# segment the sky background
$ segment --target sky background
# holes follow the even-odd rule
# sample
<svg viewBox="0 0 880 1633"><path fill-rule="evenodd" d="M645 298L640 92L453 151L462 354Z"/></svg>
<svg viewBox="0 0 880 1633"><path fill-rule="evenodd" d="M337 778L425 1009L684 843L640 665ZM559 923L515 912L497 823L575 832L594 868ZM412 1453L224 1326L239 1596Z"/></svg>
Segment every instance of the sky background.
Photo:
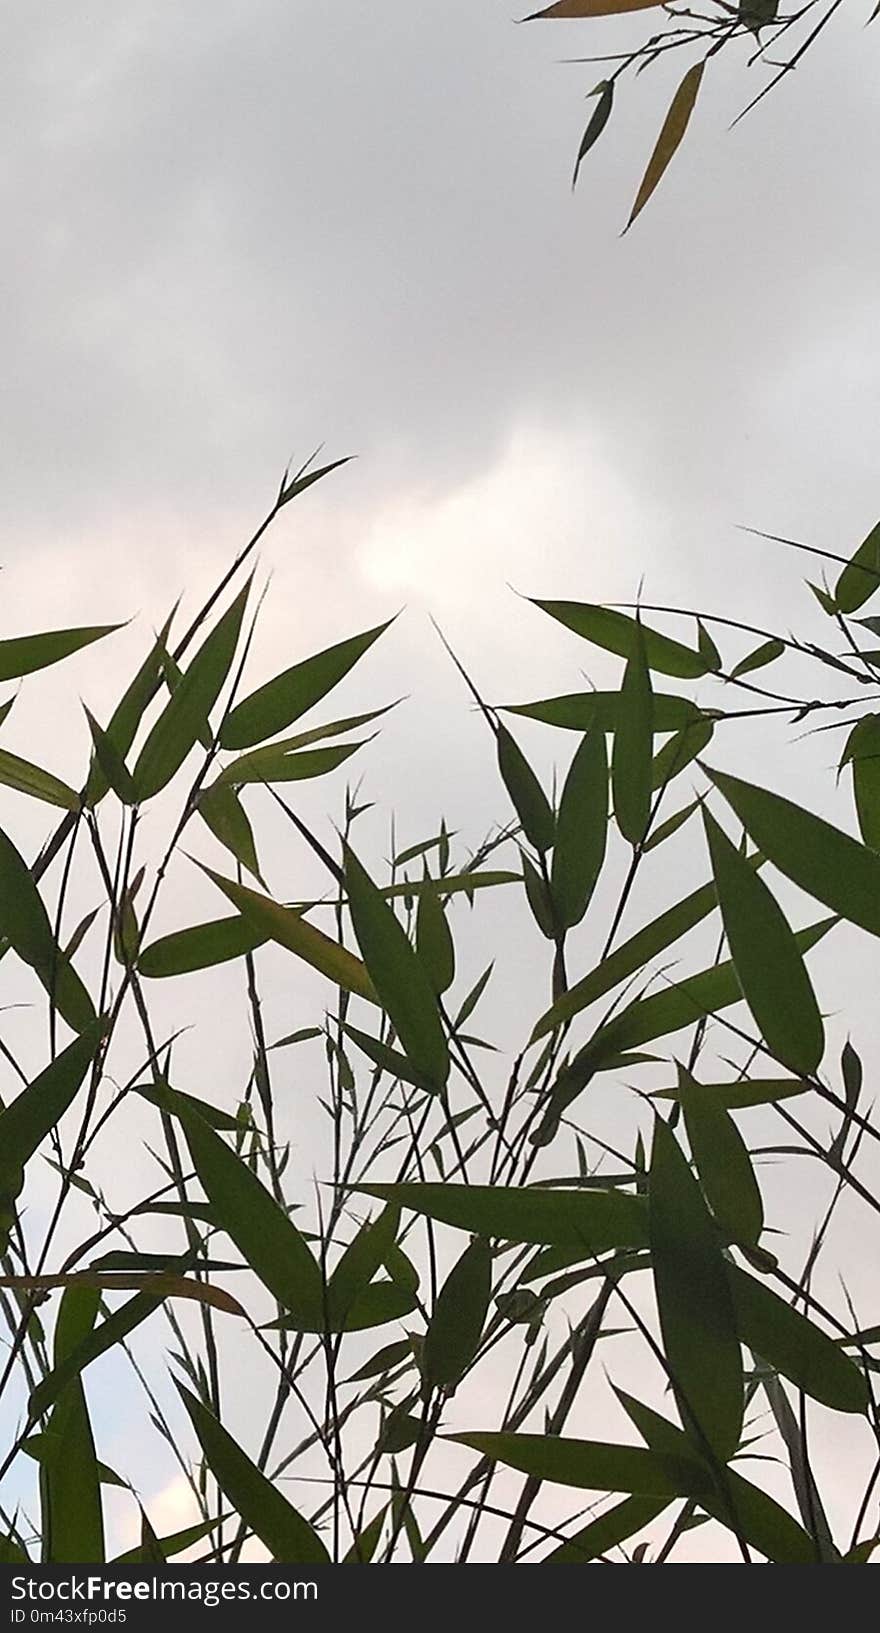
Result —
<svg viewBox="0 0 880 1633"><path fill-rule="evenodd" d="M403 842L433 830L440 812L473 844L504 811L484 736L428 620L435 615L492 701L550 695L617 672L514 595L631 600L643 578L646 599L713 609L783 631L812 617L800 559L736 530L744 522L847 554L876 520L880 323L876 39L853 0L799 70L732 133L727 127L760 82L734 51L711 65L688 137L656 197L627 237L619 235L683 63L661 66L629 86L571 197L571 166L600 70L559 61L641 37L645 23L514 25L511 1L212 0L209 4L34 4L3 9L0 61L0 198L5 229L0 308L4 386L0 399L1 632L135 618L110 644L21 689L3 741L78 784L88 744L77 695L104 716L178 593L194 606L268 507L288 458L359 456L281 516L264 545L260 569L273 577L249 674L254 684L302 655L406 608L344 697L355 709L410 694L362 765L377 812L374 843L394 806ZM834 757L827 746L798 748L788 785L807 797ZM215 902L201 885L181 878L165 922L170 928ZM39 813L7 798L9 830L35 850L43 833ZM207 987L193 998L195 1019L217 1023L207 1059L229 1044ZM278 895L299 895L307 882L270 847ZM529 986L529 960L512 937L508 1003ZM863 968L858 952L838 980L858 1018ZM572 746L525 733L546 769ZM759 736L739 751L741 769L770 751ZM486 944L507 920L491 909ZM329 783L313 810L332 811Z"/></svg>

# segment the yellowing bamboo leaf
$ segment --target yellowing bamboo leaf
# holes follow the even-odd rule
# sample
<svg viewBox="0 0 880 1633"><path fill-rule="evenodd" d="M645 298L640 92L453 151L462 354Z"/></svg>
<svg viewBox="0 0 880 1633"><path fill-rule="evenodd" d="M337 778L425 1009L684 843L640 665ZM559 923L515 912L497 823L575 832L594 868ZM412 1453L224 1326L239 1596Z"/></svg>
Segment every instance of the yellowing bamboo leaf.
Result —
<svg viewBox="0 0 880 1633"><path fill-rule="evenodd" d="M625 231L631 226L656 188L682 140L693 111L705 67L704 62L699 62L687 70L674 96L640 186Z"/></svg>

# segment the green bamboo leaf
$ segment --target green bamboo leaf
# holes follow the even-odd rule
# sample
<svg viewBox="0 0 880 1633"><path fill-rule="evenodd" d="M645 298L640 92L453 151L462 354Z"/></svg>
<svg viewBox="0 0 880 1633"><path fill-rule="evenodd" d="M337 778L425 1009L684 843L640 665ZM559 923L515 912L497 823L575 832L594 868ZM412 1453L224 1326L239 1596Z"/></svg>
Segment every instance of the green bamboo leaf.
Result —
<svg viewBox="0 0 880 1633"><path fill-rule="evenodd" d="M197 1544L217 1528L218 1520L213 1517L165 1537L157 1538L158 1548L163 1559L167 1559L187 1550ZM143 1555L142 1545L114 1558L111 1562L115 1565L123 1565L147 1563Z"/></svg>
<svg viewBox="0 0 880 1633"><path fill-rule="evenodd" d="M651 961L704 919L718 905L714 884L710 881L645 926L558 999L535 1024L530 1042L535 1041L570 1020L630 976L644 969Z"/></svg>
<svg viewBox="0 0 880 1633"><path fill-rule="evenodd" d="M99 1048L103 1032L103 1022L96 1021L50 1063L0 1114L0 1194L15 1197L23 1181L23 1169L69 1108L81 1086Z"/></svg>
<svg viewBox="0 0 880 1633"><path fill-rule="evenodd" d="M597 95L598 99L595 109L588 123L579 147L572 180L572 189L576 186L580 167L584 159L603 131L609 119L613 105L614 86L613 81L603 80L592 94Z"/></svg>
<svg viewBox="0 0 880 1633"><path fill-rule="evenodd" d="M665 821L654 828L644 847L645 853L662 844L683 826L700 806L700 800L694 800Z"/></svg>
<svg viewBox="0 0 880 1633"><path fill-rule="evenodd" d="M166 1106L181 1122L195 1172L220 1225L232 1239L245 1260L281 1306L306 1323L321 1323L324 1304L322 1275L318 1265L300 1231L248 1166L190 1106L172 1091L165 1090Z"/></svg>
<svg viewBox="0 0 880 1633"><path fill-rule="evenodd" d="M95 1012L87 992L72 965L56 944L45 907L26 863L7 835L0 829L0 935L5 935L19 958L33 969L54 1001L60 1013L73 1030L83 1031L95 1021Z"/></svg>
<svg viewBox="0 0 880 1633"><path fill-rule="evenodd" d="M588 1563L630 1538L661 1514L669 1504L666 1497L641 1497L633 1496L626 1499L590 1523L543 1559L542 1564L579 1564Z"/></svg>
<svg viewBox="0 0 880 1633"><path fill-rule="evenodd" d="M0 682L22 677L58 662L86 646L114 632L124 626L118 624L54 631L0 641Z"/></svg>
<svg viewBox="0 0 880 1633"><path fill-rule="evenodd" d="M422 1355L423 1376L428 1387L454 1390L476 1356L486 1319L491 1293L492 1256L488 1240L478 1237L470 1243L449 1273L439 1293L424 1340Z"/></svg>
<svg viewBox="0 0 880 1633"><path fill-rule="evenodd" d="M156 795L170 782L200 738L232 665L250 586L250 580L208 635L178 683L149 734L135 766L133 778L141 801Z"/></svg>
<svg viewBox="0 0 880 1633"><path fill-rule="evenodd" d="M706 657L677 641L645 626L635 619L620 612L603 606L567 601L553 601L534 599L532 603L572 631L593 644L629 660L636 653L638 646L638 629L641 628L645 660L649 669L678 678L699 679L716 666L707 661Z"/></svg>
<svg viewBox="0 0 880 1633"><path fill-rule="evenodd" d="M438 889L425 889L419 894L416 916L416 951L428 976L432 989L439 998L453 983L455 972L455 951L452 936L440 898Z"/></svg>
<svg viewBox="0 0 880 1633"><path fill-rule="evenodd" d="M579 1192L497 1186L404 1182L357 1186L358 1191L404 1207L442 1223L486 1237L538 1245L583 1248L586 1257L619 1248L641 1248L647 1246L647 1210L643 1199L620 1191Z"/></svg>
<svg viewBox="0 0 880 1633"><path fill-rule="evenodd" d="M218 1485L244 1522L265 1545L276 1563L292 1565L308 1565L330 1563L327 1550L314 1528L261 1472L210 1411L179 1382L177 1387L191 1421L206 1461Z"/></svg>
<svg viewBox="0 0 880 1633"><path fill-rule="evenodd" d="M149 978L165 978L204 969L244 955L265 944L269 937L242 915L235 915L178 931L159 939L140 951L137 961L138 973Z"/></svg>
<svg viewBox="0 0 880 1633"><path fill-rule="evenodd" d="M628 658L621 688L617 727L614 736L612 759L612 783L615 819L622 835L634 848L643 840L649 823L651 807L653 704L650 674L646 661L641 626L637 622L632 655Z"/></svg>
<svg viewBox="0 0 880 1633"><path fill-rule="evenodd" d="M364 745L365 740L334 746L329 746L290 753L274 743L238 758L220 774L213 787L230 785L236 787L251 783L266 784L284 783L312 779L326 775L339 767Z"/></svg>
<svg viewBox="0 0 880 1633"><path fill-rule="evenodd" d="M268 682L247 697L231 711L221 729L220 740L222 747L236 750L249 748L284 730L326 696L344 677L390 625L393 619L335 645L291 667Z"/></svg>
<svg viewBox="0 0 880 1633"><path fill-rule="evenodd" d="M715 719L704 717L685 726L676 732L654 756L652 764L651 783L653 791L664 788L703 752L711 741L714 733Z"/></svg>
<svg viewBox="0 0 880 1633"><path fill-rule="evenodd" d="M868 1409L868 1395L864 1377L856 1364L823 1332L765 1285L730 1263L727 1270L737 1326L742 1342L804 1392L828 1407L844 1412L862 1414Z"/></svg>
<svg viewBox="0 0 880 1633"><path fill-rule="evenodd" d="M300 912L277 904L269 898L235 881L227 879L198 863L213 882L239 910L255 932L291 951L343 989L372 1002L376 1002L376 994L365 965L343 947L306 921Z"/></svg>
<svg viewBox="0 0 880 1633"><path fill-rule="evenodd" d="M85 1395L79 1377L73 1378L58 1397L46 1430L49 1440L57 1449L40 1468L40 1481L44 1510L44 1557L53 1564L102 1563L105 1558L104 1530L99 1468ZM85 1340L94 1327L100 1296L94 1289L68 1288L61 1301L56 1324L53 1359L56 1369Z"/></svg>
<svg viewBox="0 0 880 1633"><path fill-rule="evenodd" d="M683 138L693 112L705 67L705 59L689 67L685 73L674 95L641 183L627 223L626 231L633 223L658 185Z"/></svg>
<svg viewBox="0 0 880 1633"><path fill-rule="evenodd" d="M526 897L535 922L542 934L551 941L555 941L558 933L554 904L547 883L529 859L528 855L523 852L521 856Z"/></svg>
<svg viewBox="0 0 880 1633"><path fill-rule="evenodd" d="M675 1139L661 1119L656 1120L649 1178L649 1234L655 1288L663 1343L679 1410L685 1423L723 1464L736 1453L742 1432L744 1387L741 1351L720 1240L693 1175Z"/></svg>
<svg viewBox="0 0 880 1633"><path fill-rule="evenodd" d="M253 829L235 788L215 783L200 794L197 807L200 815L214 836L259 882L263 882L260 874Z"/></svg>
<svg viewBox="0 0 880 1633"><path fill-rule="evenodd" d="M477 889L494 888L503 884L522 882L522 875L508 870L477 870L456 874L449 874L437 880L408 880L402 883L381 887L381 894L386 901L400 899L417 898L426 891L437 890L442 897L463 893L469 896Z"/></svg>
<svg viewBox="0 0 880 1633"><path fill-rule="evenodd" d="M346 1383L365 1381L386 1375L404 1362L413 1363L413 1350L409 1337L384 1346L379 1350L355 1372L345 1379Z"/></svg>
<svg viewBox="0 0 880 1633"><path fill-rule="evenodd" d="M722 657L712 636L699 617L696 619L698 651L703 658L709 671L716 673L722 669L723 665Z"/></svg>
<svg viewBox="0 0 880 1633"><path fill-rule="evenodd" d="M411 1313L417 1306L418 1301L413 1292L394 1281L378 1280L363 1288L355 1297L345 1315L333 1321L322 1311L310 1318L288 1315L267 1324L269 1330L283 1330L314 1334L347 1334L371 1330L401 1319Z"/></svg>
<svg viewBox="0 0 880 1633"><path fill-rule="evenodd" d="M875 935L880 935L880 856L794 801L703 765L705 771L734 810L760 851L789 879L845 919Z"/></svg>
<svg viewBox="0 0 880 1633"><path fill-rule="evenodd" d="M773 662L785 654L786 648L786 643L778 638L773 638L761 644L736 664L730 673L730 679L736 679Z"/></svg>
<svg viewBox="0 0 880 1633"><path fill-rule="evenodd" d="M541 853L553 846L555 822L552 810L536 776L515 740L503 725L499 725L496 734L497 759L500 774L528 841Z"/></svg>
<svg viewBox="0 0 880 1633"><path fill-rule="evenodd" d="M401 1212L397 1206L389 1203L375 1220L366 1222L359 1230L338 1261L327 1285L326 1307L329 1330L340 1330L359 1295L365 1291L383 1262L386 1250L396 1239Z"/></svg>
<svg viewBox="0 0 880 1633"><path fill-rule="evenodd" d="M360 1531L342 1562L344 1564L368 1564L372 1562L381 1537L382 1529L386 1517L388 1505L384 1504L378 1511L372 1520Z"/></svg>
<svg viewBox="0 0 880 1633"><path fill-rule="evenodd" d="M605 855L608 823L608 762L604 734L595 730L585 735L573 758L560 800L551 872L552 896L558 918L565 928L573 928L584 917L600 874Z"/></svg>
<svg viewBox="0 0 880 1633"><path fill-rule="evenodd" d="M237 1133L242 1129L238 1118L199 1098L179 1090L172 1090L177 1101L186 1105L212 1127L216 1130ZM167 1092L171 1086L164 1080L158 1083L135 1085L135 1091L144 1099L161 1109L167 1109Z"/></svg>
<svg viewBox="0 0 880 1633"><path fill-rule="evenodd" d="M124 756L119 752L111 735L103 729L85 705L85 712L93 742L96 766L102 779L102 788L111 789L125 805L135 805L138 797L134 781L125 764ZM88 783L85 798L90 796Z"/></svg>
<svg viewBox="0 0 880 1633"><path fill-rule="evenodd" d="M860 832L865 845L876 851L880 851L880 714L867 714L860 719L849 734L841 762L852 766L853 790Z"/></svg>
<svg viewBox="0 0 880 1633"><path fill-rule="evenodd" d="M0 750L0 784L26 794L57 807L76 812L80 807L80 796L58 777L6 750Z"/></svg>
<svg viewBox="0 0 880 1633"><path fill-rule="evenodd" d="M277 505L279 509L326 476L350 462L353 456L344 456L313 470L308 470L308 465L302 468L294 477L289 479L289 470L286 470L278 496Z"/></svg>
<svg viewBox="0 0 880 1633"><path fill-rule="evenodd" d="M162 672L160 658L164 651L173 616L173 612L113 712L104 736L113 756L113 764L124 763L144 714L159 686ZM83 795L83 803L93 807L105 796L110 785L96 753L93 759Z"/></svg>
<svg viewBox="0 0 880 1633"><path fill-rule="evenodd" d="M719 1490L717 1480L713 1480L710 1489L701 1491L699 1497L700 1506L714 1519L740 1536L775 1564L816 1564L815 1542L789 1513L770 1496L729 1468L724 1474L723 1488ZM689 1437L658 1414L617 1388L618 1398L646 1442L651 1453L658 1457L694 1458L697 1454Z"/></svg>
<svg viewBox="0 0 880 1633"><path fill-rule="evenodd" d="M450 1440L468 1447L493 1460L543 1481L586 1489L663 1498L667 1503L675 1496L698 1496L710 1484L708 1472L693 1455L658 1456L640 1447L562 1437L501 1431L488 1433L474 1432L449 1436Z"/></svg>
<svg viewBox="0 0 880 1633"><path fill-rule="evenodd" d="M880 581L880 522L869 533L857 550L848 565L844 567L835 586L834 597L838 611L849 614L858 610L876 590ZM0 678L4 678L0 670Z"/></svg>
<svg viewBox="0 0 880 1633"><path fill-rule="evenodd" d="M680 1030L707 1016L715 1015L742 1000L742 992L733 962L729 961L710 967L651 996L635 1000L596 1033L588 1046L596 1059L637 1048L641 1045ZM839 921L835 918L827 918L794 934L796 943L802 953L811 949Z"/></svg>
<svg viewBox="0 0 880 1633"><path fill-rule="evenodd" d="M610 733L617 731L621 692L595 692L564 695L532 703L503 706L505 711L560 728L584 733L595 729ZM652 726L655 734L674 732L707 718L690 699L667 694L654 693Z"/></svg>
<svg viewBox="0 0 880 1633"><path fill-rule="evenodd" d="M411 1084L415 1087L431 1092L432 1084L430 1079L416 1070L405 1056L378 1039L373 1038L347 1022L344 1026L345 1034L350 1037L375 1065L394 1078Z"/></svg>
<svg viewBox="0 0 880 1633"><path fill-rule="evenodd" d="M401 1045L415 1068L439 1091L444 1087L449 1073L448 1049L436 1000L424 968L395 915L348 845L344 850L345 876L352 923L372 983L393 1024Z"/></svg>
<svg viewBox="0 0 880 1633"><path fill-rule="evenodd" d="M31 1563L28 1553L14 1540L8 1534L0 1533L0 1564L7 1565Z"/></svg>
<svg viewBox="0 0 880 1633"><path fill-rule="evenodd" d="M770 1104L806 1093L811 1092L811 1085L803 1080L787 1078L771 1079L755 1079L744 1078L729 1082L718 1082L699 1084L700 1096L710 1097L727 1110L745 1109L759 1105ZM654 1091L655 1097L663 1099L678 1099L679 1087Z"/></svg>
<svg viewBox="0 0 880 1633"><path fill-rule="evenodd" d="M121 1342L144 1320L160 1307L163 1296L148 1292L139 1292L100 1324L58 1362L50 1373L37 1384L30 1397L29 1408L30 1417L34 1421L48 1410L71 1380L75 1378L95 1359Z"/></svg>
<svg viewBox="0 0 880 1633"><path fill-rule="evenodd" d="M788 922L760 875L733 844L705 807L703 818L725 932L744 997L769 1050L785 1066L802 1076L815 1074L824 1052L824 1028L812 984Z"/></svg>
<svg viewBox="0 0 880 1633"><path fill-rule="evenodd" d="M749 1246L757 1245L764 1224L763 1205L748 1150L735 1124L716 1093L697 1083L683 1067L679 1067L678 1098L683 1108L688 1139L702 1188L714 1216L722 1231L734 1240Z"/></svg>

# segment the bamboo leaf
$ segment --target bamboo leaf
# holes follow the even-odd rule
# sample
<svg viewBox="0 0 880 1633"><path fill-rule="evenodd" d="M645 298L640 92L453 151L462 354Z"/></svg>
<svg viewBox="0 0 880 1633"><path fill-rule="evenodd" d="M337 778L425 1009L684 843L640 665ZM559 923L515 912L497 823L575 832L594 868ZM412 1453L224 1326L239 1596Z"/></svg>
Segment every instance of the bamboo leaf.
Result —
<svg viewBox="0 0 880 1633"><path fill-rule="evenodd" d="M359 1185L357 1191L404 1207L442 1223L489 1238L540 1245L583 1248L585 1256L622 1248L641 1248L647 1246L647 1211L643 1199L620 1191L575 1192L513 1187L404 1182L396 1184Z"/></svg>
<svg viewBox="0 0 880 1633"><path fill-rule="evenodd" d="M177 685L148 736L135 765L133 779L141 802L155 796L170 782L200 738L232 665L250 586L248 582L206 638Z"/></svg>
<svg viewBox="0 0 880 1633"><path fill-rule="evenodd" d="M563 695L533 703L503 706L505 711L561 728L583 733L594 729L613 733L617 729L621 693L596 691ZM654 734L674 732L707 718L690 699L656 692L653 697L653 730Z"/></svg>
<svg viewBox="0 0 880 1633"><path fill-rule="evenodd" d="M761 1034L773 1055L793 1072L808 1076L816 1073L824 1051L824 1029L814 991L801 954L786 918L758 872L732 843L705 807L703 818L725 932L743 994Z"/></svg>
<svg viewBox="0 0 880 1633"><path fill-rule="evenodd" d="M375 1003L376 995L365 965L343 947L306 921L299 911L281 906L265 896L235 881L227 879L198 863L206 874L227 897L259 935L288 949L344 990Z"/></svg>
<svg viewBox="0 0 880 1633"><path fill-rule="evenodd" d="M734 1240L749 1246L756 1246L764 1225L763 1205L748 1150L735 1124L716 1093L697 1083L683 1067L679 1067L678 1097L683 1109L688 1138L704 1195L721 1230Z"/></svg>
<svg viewBox="0 0 880 1633"><path fill-rule="evenodd" d="M720 1240L692 1173L675 1139L662 1119L655 1123L653 1152L649 1176L649 1237L658 1310L666 1356L680 1413L687 1428L696 1432L723 1464L735 1454L742 1433L744 1388L741 1350Z"/></svg>
<svg viewBox="0 0 880 1633"><path fill-rule="evenodd" d="M764 642L736 664L730 673L730 678L735 679L739 678L777 660L784 655L786 648L785 642L775 638Z"/></svg>
<svg viewBox="0 0 880 1633"><path fill-rule="evenodd" d="M72 965L56 944L45 907L26 863L7 835L0 829L0 935L5 935L19 958L33 969L54 1001L60 1013L72 1029L82 1032L94 1023L95 1012L87 992Z"/></svg>
<svg viewBox="0 0 880 1633"><path fill-rule="evenodd" d="M710 882L688 896L645 926L558 999L536 1023L531 1038L533 1042L570 1020L630 976L643 969L656 957L704 919L718 905L714 883Z"/></svg>
<svg viewBox="0 0 880 1633"><path fill-rule="evenodd" d="M80 799L78 794L58 777L6 750L0 750L0 784L26 794L57 807L75 812L80 809Z"/></svg>
<svg viewBox="0 0 880 1633"><path fill-rule="evenodd" d="M99 1468L85 1395L79 1376L72 1379L57 1400L47 1428L48 1442L58 1448L40 1468L40 1481L44 1510L44 1556L53 1564L77 1564L100 1563L105 1559L104 1530ZM57 1369L92 1330L98 1309L98 1294L82 1288L70 1287L62 1299L55 1330L54 1363Z"/></svg>
<svg viewBox="0 0 880 1633"><path fill-rule="evenodd" d="M528 841L541 853L553 846L555 822L552 810L536 776L515 740L503 725L499 725L496 734L497 759L500 774Z"/></svg>
<svg viewBox="0 0 880 1633"><path fill-rule="evenodd" d="M540 1480L579 1488L662 1498L667 1502L677 1496L700 1495L709 1483L708 1472L692 1455L657 1456L640 1447L562 1437L501 1431L493 1433L472 1432L448 1436L450 1440L469 1447L482 1455Z"/></svg>
<svg viewBox="0 0 880 1633"><path fill-rule="evenodd" d="M131 747L144 714L159 685L162 671L160 659L165 647L173 616L173 612L114 710L104 736L113 756L113 763L123 762ZM83 803L93 807L105 796L110 785L95 752L83 795Z"/></svg>
<svg viewBox="0 0 880 1633"><path fill-rule="evenodd" d="M324 1303L321 1271L300 1231L248 1166L190 1106L171 1091L166 1091L167 1108L180 1120L196 1174L219 1223L238 1248L244 1259L281 1306L306 1322L320 1321Z"/></svg>
<svg viewBox="0 0 880 1633"><path fill-rule="evenodd" d="M54 631L0 641L0 682L22 677L63 660L75 652L124 626L118 624Z"/></svg>
<svg viewBox="0 0 880 1633"><path fill-rule="evenodd" d="M705 64L702 60L687 70L674 96L641 183L626 228L631 226L656 188L683 138L692 114L703 75Z"/></svg>
<svg viewBox="0 0 880 1633"><path fill-rule="evenodd" d="M395 915L350 848L345 846L345 876L353 927L372 983L393 1024L403 1048L416 1070L438 1090L444 1088L449 1072L449 1055L438 1007L425 970Z"/></svg>
<svg viewBox="0 0 880 1633"><path fill-rule="evenodd" d="M388 627L393 620L384 623L335 645L289 668L249 695L230 712L221 730L220 740L222 747L236 750L249 748L284 730L326 696L337 685Z"/></svg>
<svg viewBox="0 0 880 1633"><path fill-rule="evenodd" d="M326 1300L328 1324L332 1331L340 1330L350 1310L360 1294L364 1292L383 1262L386 1249L395 1242L399 1224L399 1208L389 1203L375 1220L367 1222L362 1226L339 1260L328 1282Z"/></svg>
<svg viewBox="0 0 880 1633"><path fill-rule="evenodd" d="M858 610L877 589L880 582L880 522L870 532L858 548L848 565L843 568L834 590L834 597L838 611L849 615ZM0 668L0 678L4 678Z"/></svg>
<svg viewBox="0 0 880 1633"><path fill-rule="evenodd" d="M613 105L614 85L612 81L604 80L593 94L598 95L598 100L583 135L576 159L571 188L575 188L582 162L603 131L610 117Z"/></svg>
<svg viewBox="0 0 880 1633"><path fill-rule="evenodd" d="M191 1421L206 1461L220 1488L245 1523L265 1545L276 1563L292 1565L329 1564L329 1555L318 1534L257 1467L226 1431L214 1414L178 1382L177 1387Z"/></svg>
<svg viewBox="0 0 880 1633"><path fill-rule="evenodd" d="M804 807L777 794L704 766L705 771L736 813L760 851L789 879L848 921L875 935L880 935L880 856Z"/></svg>
<svg viewBox="0 0 880 1633"><path fill-rule="evenodd" d="M204 969L242 956L265 944L270 937L258 928L246 917L235 915L178 931L159 939L140 951L137 961L138 973L149 978L165 978Z"/></svg>
<svg viewBox="0 0 880 1633"><path fill-rule="evenodd" d="M23 1169L47 1136L57 1125L73 1101L98 1050L103 1032L103 1022L96 1021L53 1060L0 1114L0 1194L16 1196L23 1181Z"/></svg>
<svg viewBox="0 0 880 1633"><path fill-rule="evenodd" d="M375 1065L394 1078L429 1092L432 1092L432 1081L414 1068L405 1055L347 1023L343 1026L346 1033Z"/></svg>
<svg viewBox="0 0 880 1633"><path fill-rule="evenodd" d="M805 1393L829 1407L844 1412L862 1414L868 1409L868 1395L864 1377L856 1364L822 1331L764 1284L730 1263L727 1268L737 1327L743 1342Z"/></svg>
<svg viewBox="0 0 880 1633"><path fill-rule="evenodd" d="M236 787L251 783L270 784L307 780L326 775L336 769L355 753L365 743L356 742L289 753L280 745L270 744L241 757L224 769L214 784L214 788L230 785Z"/></svg>
<svg viewBox="0 0 880 1633"><path fill-rule="evenodd" d="M725 1471L723 1488L719 1491L717 1481L712 1480L712 1490L699 1492L700 1506L714 1519L729 1529L735 1528L739 1535L773 1562L780 1564L816 1564L816 1554L813 1540L787 1511L770 1496L729 1468ZM617 1396L655 1457L695 1457L693 1444L685 1434L642 1403L618 1389Z"/></svg>
<svg viewBox="0 0 880 1633"><path fill-rule="evenodd" d="M633 846L639 845L644 838L649 823L651 811L653 704L650 674L646 661L641 626L637 624L633 651L627 662L620 694L620 703L612 757L612 783L615 819L622 836Z"/></svg>
<svg viewBox="0 0 880 1633"><path fill-rule="evenodd" d="M453 939L439 895L440 884L436 890L426 888L419 894L416 915L416 951L429 979L432 989L439 999L453 983L455 972L455 953Z"/></svg>
<svg viewBox="0 0 880 1633"><path fill-rule="evenodd" d="M439 1293L424 1340L422 1355L423 1375L428 1386L454 1390L476 1356L486 1319L491 1293L492 1256L488 1240L478 1237L470 1243L449 1273Z"/></svg>
<svg viewBox="0 0 880 1633"><path fill-rule="evenodd" d="M95 751L95 764L102 780L102 789L110 788L125 805L137 804L138 795L134 781L125 764L124 756L118 750L112 736L102 728L90 711L84 707ZM90 800L88 783L84 799Z"/></svg>
<svg viewBox="0 0 880 1633"><path fill-rule="evenodd" d="M160 1300L169 1297L188 1299L239 1316L245 1316L242 1306L225 1290L208 1283L165 1272L148 1276L135 1276L91 1270L64 1274L18 1275L0 1276L0 1286L26 1291L37 1292L76 1288L96 1289L106 1292L138 1290Z"/></svg>
<svg viewBox="0 0 880 1633"><path fill-rule="evenodd" d="M617 15L622 13L645 9L662 4L664 0L556 0L556 3L541 11L529 15L524 21L543 19L572 19L589 17Z"/></svg>
<svg viewBox="0 0 880 1633"><path fill-rule="evenodd" d="M642 1044L678 1031L707 1016L714 1015L742 1000L740 985L732 960L710 967L651 996L635 1000L595 1034L588 1047L596 1059L637 1048ZM796 944L804 953L817 943L838 921L831 917L795 933Z"/></svg>
<svg viewBox="0 0 880 1633"><path fill-rule="evenodd" d="M880 714L867 714L860 719L849 734L841 762L852 765L853 790L859 826L863 842L874 851L880 851Z"/></svg>
<svg viewBox="0 0 880 1633"><path fill-rule="evenodd" d="M648 668L669 676L687 679L699 679L718 666L708 661L704 655L661 633L643 625L641 621L613 609L594 604L534 599L532 603L569 629L589 642L628 660L638 653L638 630L644 645L644 657Z"/></svg>
<svg viewBox="0 0 880 1633"><path fill-rule="evenodd" d="M597 1518L544 1558L542 1564L579 1564L588 1563L630 1538L661 1514L669 1504L666 1497L633 1497L628 1498Z"/></svg>
<svg viewBox="0 0 880 1633"><path fill-rule="evenodd" d="M558 920L566 928L574 927L584 917L600 874L605 855L608 823L608 764L604 734L594 731L585 735L572 761L560 801L551 872L551 890Z"/></svg>
<svg viewBox="0 0 880 1633"><path fill-rule="evenodd" d="M215 838L262 884L252 827L235 788L214 783L209 789L203 790L198 799L199 813Z"/></svg>

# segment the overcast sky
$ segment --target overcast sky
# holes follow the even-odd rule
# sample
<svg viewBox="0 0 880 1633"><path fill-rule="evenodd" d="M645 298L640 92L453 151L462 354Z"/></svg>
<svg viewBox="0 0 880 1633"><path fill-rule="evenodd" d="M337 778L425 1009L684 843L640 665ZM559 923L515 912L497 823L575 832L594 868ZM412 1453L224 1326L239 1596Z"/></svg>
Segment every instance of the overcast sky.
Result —
<svg viewBox="0 0 880 1633"><path fill-rule="evenodd" d="M436 615L493 699L576 689L583 668L601 677L603 665L511 594L631 599L644 574L647 598L713 607L785 630L808 610L801 561L735 531L744 522L846 553L878 518L877 426L880 421L877 39L853 0L797 72L732 133L727 126L761 81L744 70L745 48L710 65L691 130L659 192L629 235L619 236L682 65L662 66L627 86L572 198L570 170L599 70L559 62L641 35L636 25L514 24L511 0L212 0L208 3L39 3L4 8L0 62L0 199L4 228L0 426L3 598L0 632L140 616L100 658L78 657L64 682L25 686L3 737L19 753L52 743L52 769L78 783L87 739L73 702L78 689L105 714L174 596L200 597L265 510L288 458L360 456L279 519L261 558L273 577L252 669L255 680L406 605L406 613L370 658L356 702L412 694L371 762L386 805L416 838L442 809L475 843L502 810L481 730L427 622ZM16 803L8 824L35 846L43 830Z"/></svg>

